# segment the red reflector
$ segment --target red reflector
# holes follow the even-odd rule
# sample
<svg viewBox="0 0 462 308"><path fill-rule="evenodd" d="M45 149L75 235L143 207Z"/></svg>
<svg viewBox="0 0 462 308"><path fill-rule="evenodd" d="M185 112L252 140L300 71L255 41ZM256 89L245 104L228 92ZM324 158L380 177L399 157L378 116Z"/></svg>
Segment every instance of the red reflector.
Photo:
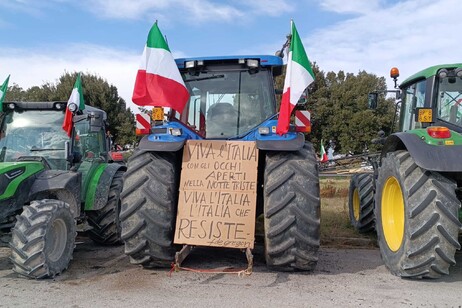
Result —
<svg viewBox="0 0 462 308"><path fill-rule="evenodd" d="M145 128L145 129L136 128L136 134L137 136L146 135L150 134L150 130Z"/></svg>
<svg viewBox="0 0 462 308"><path fill-rule="evenodd" d="M311 131L311 126L302 127L296 126L295 129L296 132L310 133Z"/></svg>
<svg viewBox="0 0 462 308"><path fill-rule="evenodd" d="M112 160L115 161L122 161L123 159L123 154L119 152L111 152Z"/></svg>
<svg viewBox="0 0 462 308"><path fill-rule="evenodd" d="M452 137L451 136L451 133L449 129L445 127L437 126L432 126L427 128L427 133L433 138L443 139Z"/></svg>

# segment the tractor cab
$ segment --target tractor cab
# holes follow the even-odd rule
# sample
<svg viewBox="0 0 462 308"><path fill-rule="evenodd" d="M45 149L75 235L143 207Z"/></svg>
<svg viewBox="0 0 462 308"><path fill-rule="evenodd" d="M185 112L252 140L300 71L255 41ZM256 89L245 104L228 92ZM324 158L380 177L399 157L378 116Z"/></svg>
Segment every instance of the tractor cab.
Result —
<svg viewBox="0 0 462 308"><path fill-rule="evenodd" d="M80 192L82 202L86 202L87 196L98 170L107 165L110 142L106 135L105 122L107 117L105 112L89 105L83 110L78 112L73 118L74 126L70 138L62 127L67 103L63 102L9 102L4 104L4 111L1 115L0 154L0 162L12 163L19 162L41 164L45 170L77 172L81 174L81 187Z"/></svg>
<svg viewBox="0 0 462 308"><path fill-rule="evenodd" d="M106 135L106 130L105 123L107 119L107 114L103 111L87 105L82 114L74 117L75 131L73 134L73 139L71 145L71 149L70 153L77 153L77 155L82 155L82 162L104 163L108 162L110 146L110 140Z"/></svg>
<svg viewBox="0 0 462 308"><path fill-rule="evenodd" d="M428 68L417 73L405 80L400 86L402 95L400 118L400 131L406 131L421 128L426 126L430 123L436 126L443 126L458 132L462 132L462 65L441 65Z"/></svg>
<svg viewBox="0 0 462 308"><path fill-rule="evenodd" d="M70 139L62 127L66 105L66 102L10 102L4 104L4 111L0 116L0 162L33 161L43 161L47 169L62 170L67 170L83 161L88 161L92 162L96 160L100 163L108 161L108 151L109 145L105 137L105 130L103 122L107 119L105 112L89 106L79 115L75 116L75 131Z"/></svg>
<svg viewBox="0 0 462 308"><path fill-rule="evenodd" d="M208 139L222 139L239 138L258 126L262 123L276 114L276 105L273 82L273 76L280 74L280 68L282 64L281 58L273 56L248 56L244 57L225 57L217 58L213 57L182 59L176 60L186 86L191 94L190 99L180 117L178 117L181 122L185 123L199 135Z"/></svg>
<svg viewBox="0 0 462 308"><path fill-rule="evenodd" d="M12 162L28 160L43 160L49 169L67 170L66 153L66 143L69 139L65 132L61 127L64 117L65 103L50 102L38 103L32 106L30 103L12 102L4 105L4 111L1 115L0 140L0 162Z"/></svg>

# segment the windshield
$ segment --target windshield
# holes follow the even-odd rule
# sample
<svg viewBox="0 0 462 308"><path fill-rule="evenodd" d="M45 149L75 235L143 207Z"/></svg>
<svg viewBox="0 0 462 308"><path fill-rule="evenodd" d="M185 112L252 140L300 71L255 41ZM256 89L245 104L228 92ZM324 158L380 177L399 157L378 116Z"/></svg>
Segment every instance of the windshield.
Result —
<svg viewBox="0 0 462 308"><path fill-rule="evenodd" d="M224 71L208 71L192 75L184 73L183 78L191 96L189 101L180 119L206 138L228 138L244 134L264 121L275 113L275 98L270 71L262 69L256 72L250 72L246 70Z"/></svg>
<svg viewBox="0 0 462 308"><path fill-rule="evenodd" d="M10 112L1 114L0 148L0 161L9 162L13 162L22 156L41 156L47 159L52 169L65 169L65 141L69 139L62 127L64 116L63 111L43 110L26 110L19 112Z"/></svg>
<svg viewBox="0 0 462 308"><path fill-rule="evenodd" d="M458 77L447 77L439 80L437 93L439 118L446 121L458 126L462 126L462 79Z"/></svg>

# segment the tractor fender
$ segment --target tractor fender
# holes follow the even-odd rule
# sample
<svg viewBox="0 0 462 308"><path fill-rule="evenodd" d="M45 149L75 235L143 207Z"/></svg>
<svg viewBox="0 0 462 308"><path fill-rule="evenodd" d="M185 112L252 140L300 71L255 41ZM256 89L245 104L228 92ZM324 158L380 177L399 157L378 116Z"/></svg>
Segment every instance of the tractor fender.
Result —
<svg viewBox="0 0 462 308"><path fill-rule="evenodd" d="M256 138L256 145L259 150L276 151L297 151L303 148L305 142L305 138L303 134L299 133L295 137L290 139L284 138L284 136L277 138L268 139L264 138ZM287 136L289 135L284 135Z"/></svg>
<svg viewBox="0 0 462 308"><path fill-rule="evenodd" d="M397 150L407 150L413 158L418 166L424 169L439 172L462 172L462 161L460 157L462 153L462 145L429 145L422 140L415 134L400 132L401 133L396 133L388 137L382 150L381 159L385 157L387 153L396 151Z"/></svg>
<svg viewBox="0 0 462 308"><path fill-rule="evenodd" d="M99 210L103 208L106 204L108 200L108 196L110 187L114 176L117 171L121 170L126 172L126 166L116 163L111 163L109 164L102 164L95 173L93 178L92 178L87 191L85 202L85 210Z"/></svg>
<svg viewBox="0 0 462 308"><path fill-rule="evenodd" d="M31 187L29 194L29 200L47 199L57 199L65 202L69 204L74 218L80 216L80 206L81 200L80 196L81 192L81 173L69 171L57 170L45 170L37 176Z"/></svg>
<svg viewBox="0 0 462 308"><path fill-rule="evenodd" d="M155 141L155 142L148 140L148 136L144 136L140 141L138 147L141 150L149 151L164 152L175 152L183 148L184 145L186 141L186 139L180 139L177 141Z"/></svg>

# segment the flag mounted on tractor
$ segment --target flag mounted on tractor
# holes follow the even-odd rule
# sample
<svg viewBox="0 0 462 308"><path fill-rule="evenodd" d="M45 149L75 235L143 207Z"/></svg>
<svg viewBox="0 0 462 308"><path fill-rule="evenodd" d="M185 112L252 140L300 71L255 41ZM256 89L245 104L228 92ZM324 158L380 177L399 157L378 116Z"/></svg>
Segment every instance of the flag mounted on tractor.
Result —
<svg viewBox="0 0 462 308"><path fill-rule="evenodd" d="M140 106L151 106L170 107L180 112L183 110L186 103L189 98L189 93L184 83L167 43L162 34L156 22L152 27L148 35L147 42L143 52L141 63L136 78L132 99L134 103Z"/></svg>
<svg viewBox="0 0 462 308"><path fill-rule="evenodd" d="M306 88L313 82L315 77L309 60L306 53L302 42L293 21L291 21L291 37L288 56L287 66L282 97L277 126L276 130L277 134L282 135L288 132L291 114L298 101Z"/></svg>
<svg viewBox="0 0 462 308"><path fill-rule="evenodd" d="M72 120L73 114L79 110L84 110L85 108L84 100L81 82L80 72L77 76L74 86L69 99L66 107L65 116L62 127L66 132L70 138L73 125Z"/></svg>
<svg viewBox="0 0 462 308"><path fill-rule="evenodd" d="M321 140L320 158L319 160L320 162L324 162L328 161L328 157L323 144L323 140Z"/></svg>
<svg viewBox="0 0 462 308"><path fill-rule="evenodd" d="M1 86L0 87L0 112L4 111L3 110L3 101L6 94L8 88L8 84L10 76L9 74L8 76Z"/></svg>

